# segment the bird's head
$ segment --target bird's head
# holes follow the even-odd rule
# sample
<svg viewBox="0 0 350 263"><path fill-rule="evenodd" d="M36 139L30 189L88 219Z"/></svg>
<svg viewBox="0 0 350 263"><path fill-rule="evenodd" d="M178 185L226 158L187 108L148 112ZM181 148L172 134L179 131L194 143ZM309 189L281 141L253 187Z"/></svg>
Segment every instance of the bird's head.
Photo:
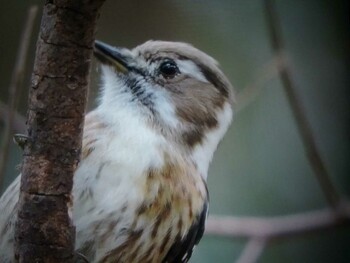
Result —
<svg viewBox="0 0 350 263"><path fill-rule="evenodd" d="M119 112L148 125L159 131L162 136L171 141L182 151L189 154L196 163L205 163L202 173L206 175L207 169L217 145L226 131L232 118L233 91L230 83L218 66L217 62L210 56L188 44L179 42L149 41L131 50L113 47L96 40L94 50L94 54L102 64L103 78L103 92L100 108L105 108L109 112Z"/></svg>

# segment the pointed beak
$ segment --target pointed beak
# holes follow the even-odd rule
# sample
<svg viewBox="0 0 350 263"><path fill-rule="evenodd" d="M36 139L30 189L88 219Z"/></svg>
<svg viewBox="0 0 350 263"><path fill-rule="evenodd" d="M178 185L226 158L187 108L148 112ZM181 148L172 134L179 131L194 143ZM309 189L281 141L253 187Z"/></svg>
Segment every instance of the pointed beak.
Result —
<svg viewBox="0 0 350 263"><path fill-rule="evenodd" d="M125 50L111 46L107 44L100 41L96 40L94 45L94 49L93 49L95 57L103 64L110 65L108 66L113 66L117 71L123 73L127 73L130 69L129 65L131 58L131 57L126 54Z"/></svg>

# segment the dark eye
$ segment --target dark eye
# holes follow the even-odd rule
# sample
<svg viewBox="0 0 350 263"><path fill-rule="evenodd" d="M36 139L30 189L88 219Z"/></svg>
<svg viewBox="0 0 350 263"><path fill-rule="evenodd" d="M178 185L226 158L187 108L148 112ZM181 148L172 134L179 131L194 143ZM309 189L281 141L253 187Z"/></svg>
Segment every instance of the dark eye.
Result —
<svg viewBox="0 0 350 263"><path fill-rule="evenodd" d="M160 75L161 74L162 74L164 78L174 78L177 74L181 73L180 72L175 62L171 60L163 61L159 68Z"/></svg>

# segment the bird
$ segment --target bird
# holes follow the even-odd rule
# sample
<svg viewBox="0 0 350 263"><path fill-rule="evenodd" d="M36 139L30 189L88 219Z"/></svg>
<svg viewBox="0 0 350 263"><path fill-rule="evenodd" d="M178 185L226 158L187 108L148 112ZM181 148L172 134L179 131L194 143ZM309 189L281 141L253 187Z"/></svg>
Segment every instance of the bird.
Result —
<svg viewBox="0 0 350 263"><path fill-rule="evenodd" d="M233 116L234 96L233 87L215 59L191 45L183 42L150 40L132 49L115 47L100 41L95 41L93 52L101 66L101 89L96 108L85 116L81 156L81 160L74 175L72 219L76 228L76 251L83 255L90 262L162 262L166 263L188 262L203 235L209 207L209 197L207 185L208 169L215 151L230 126ZM0 262L13 262L14 232L20 183L19 175L0 198Z"/></svg>

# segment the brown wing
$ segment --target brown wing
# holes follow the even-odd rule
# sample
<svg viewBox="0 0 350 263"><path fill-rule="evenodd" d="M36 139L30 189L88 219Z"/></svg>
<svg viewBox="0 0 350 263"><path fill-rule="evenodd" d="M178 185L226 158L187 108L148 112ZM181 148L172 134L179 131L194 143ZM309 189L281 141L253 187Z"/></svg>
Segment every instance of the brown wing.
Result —
<svg viewBox="0 0 350 263"><path fill-rule="evenodd" d="M194 247L198 244L202 237L205 229L205 223L208 211L208 202L206 202L203 207L202 212L197 216L197 220L195 222L191 227L187 234L184 238L176 240L170 249L163 261L163 263L183 263L188 262L192 254Z"/></svg>

